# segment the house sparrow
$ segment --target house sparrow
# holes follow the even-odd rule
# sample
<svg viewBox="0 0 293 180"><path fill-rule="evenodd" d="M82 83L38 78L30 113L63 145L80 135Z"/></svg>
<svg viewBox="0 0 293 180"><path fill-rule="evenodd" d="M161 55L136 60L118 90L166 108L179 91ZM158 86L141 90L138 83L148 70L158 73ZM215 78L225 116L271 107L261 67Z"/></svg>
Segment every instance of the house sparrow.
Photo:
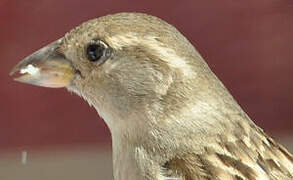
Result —
<svg viewBox="0 0 293 180"><path fill-rule="evenodd" d="M293 157L286 149L264 133L262 129L255 125L230 94L192 45L176 28L160 19L149 15L137 13L120 13L90 20L77 27L58 40L41 49L23 60L12 70L11 74L18 74L14 80L26 83L47 87L65 87L81 96L91 105L95 107L99 114L105 121L111 131L113 147L114 180L121 180L281 180L293 180Z"/></svg>

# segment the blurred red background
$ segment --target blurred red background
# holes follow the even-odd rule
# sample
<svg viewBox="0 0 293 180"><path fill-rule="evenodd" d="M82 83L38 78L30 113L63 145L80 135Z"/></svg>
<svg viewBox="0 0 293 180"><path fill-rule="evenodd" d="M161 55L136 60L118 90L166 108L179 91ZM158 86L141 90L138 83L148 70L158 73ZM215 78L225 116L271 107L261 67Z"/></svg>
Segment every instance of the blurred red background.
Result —
<svg viewBox="0 0 293 180"><path fill-rule="evenodd" d="M210 0L164 1L151 0L147 1L81 0L36 0L24 1L0 0L0 37L1 41L0 50L1 63L0 70L1 85L0 92L1 99L0 110L0 149L7 149L34 148L53 145L80 144L92 143L109 146L110 142L110 134L105 124L98 116L95 110L91 108L79 97L69 93L64 89L49 89L31 86L15 82L8 75L10 70L16 63L29 54L64 35L69 30L84 21L111 13L124 12L143 12L157 16L176 26L196 47L209 64L213 70L224 83L232 94L255 122L271 134L277 135L292 134L293 124L291 116L293 101L293 86L292 79L293 65L292 61L293 55L292 45L293 41L293 0L252 0L238 1L230 0L214 1Z"/></svg>

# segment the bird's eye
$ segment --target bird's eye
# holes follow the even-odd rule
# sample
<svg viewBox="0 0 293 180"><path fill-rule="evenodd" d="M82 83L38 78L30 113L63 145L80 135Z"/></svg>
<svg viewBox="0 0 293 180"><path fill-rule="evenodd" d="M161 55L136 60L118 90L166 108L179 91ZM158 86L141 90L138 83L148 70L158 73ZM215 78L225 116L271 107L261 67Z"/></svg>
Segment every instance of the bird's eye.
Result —
<svg viewBox="0 0 293 180"><path fill-rule="evenodd" d="M85 52L86 50L86 55L88 60L94 62L98 62L98 64L101 64L111 56L111 48L105 43L100 40L92 40L86 47Z"/></svg>

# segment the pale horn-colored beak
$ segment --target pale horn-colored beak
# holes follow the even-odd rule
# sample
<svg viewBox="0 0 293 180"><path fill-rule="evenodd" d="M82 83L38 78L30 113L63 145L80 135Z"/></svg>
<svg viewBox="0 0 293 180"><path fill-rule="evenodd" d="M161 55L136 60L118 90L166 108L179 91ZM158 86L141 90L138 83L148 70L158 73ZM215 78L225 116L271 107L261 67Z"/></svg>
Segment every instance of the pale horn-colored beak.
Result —
<svg viewBox="0 0 293 180"><path fill-rule="evenodd" d="M58 53L58 47L62 40L60 39L37 51L20 62L14 67L9 74L15 76L14 80L21 82L39 86L47 87L56 88L64 87L69 85L74 77L76 71L73 67L70 61L65 58L59 51Z"/></svg>

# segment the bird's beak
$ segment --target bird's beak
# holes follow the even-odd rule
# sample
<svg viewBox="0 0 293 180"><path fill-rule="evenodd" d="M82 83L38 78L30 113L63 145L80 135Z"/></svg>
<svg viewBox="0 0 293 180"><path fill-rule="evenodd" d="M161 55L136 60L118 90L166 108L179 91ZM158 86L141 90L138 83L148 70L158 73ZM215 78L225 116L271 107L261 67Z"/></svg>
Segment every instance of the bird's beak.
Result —
<svg viewBox="0 0 293 180"><path fill-rule="evenodd" d="M37 51L20 62L14 67L9 74L15 76L14 80L21 82L39 86L55 88L64 87L70 84L76 72L69 60L68 60L58 51L58 47L62 39L60 39Z"/></svg>

